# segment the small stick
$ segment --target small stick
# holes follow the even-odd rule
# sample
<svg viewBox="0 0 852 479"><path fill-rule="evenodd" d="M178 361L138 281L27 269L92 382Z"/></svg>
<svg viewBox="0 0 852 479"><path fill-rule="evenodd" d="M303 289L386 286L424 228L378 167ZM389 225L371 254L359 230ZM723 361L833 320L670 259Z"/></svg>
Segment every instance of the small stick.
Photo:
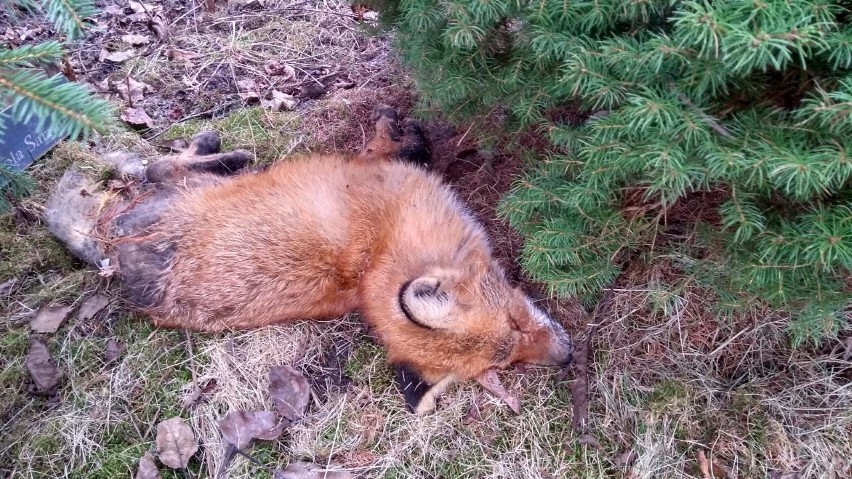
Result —
<svg viewBox="0 0 852 479"><path fill-rule="evenodd" d="M573 411L572 426L578 435L582 436L588 433L589 395L589 362L593 348L593 340L602 323L602 318L607 314L613 300L614 288L605 288L603 297L596 307L592 315L593 321L584 341L577 346L572 353L572 364L570 368L574 374L575 379L569 385L572 401Z"/></svg>

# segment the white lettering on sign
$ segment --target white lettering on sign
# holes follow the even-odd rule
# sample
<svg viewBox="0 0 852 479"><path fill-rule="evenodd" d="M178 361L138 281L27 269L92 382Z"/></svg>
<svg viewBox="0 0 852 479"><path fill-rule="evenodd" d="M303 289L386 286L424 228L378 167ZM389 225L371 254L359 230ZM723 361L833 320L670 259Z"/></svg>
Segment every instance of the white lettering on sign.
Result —
<svg viewBox="0 0 852 479"><path fill-rule="evenodd" d="M11 168L18 164L25 158L25 154L23 150L14 150L16 151L7 152L7 156L0 157L0 164L8 168Z"/></svg>
<svg viewBox="0 0 852 479"><path fill-rule="evenodd" d="M45 131L36 135L29 134L23 139L26 145L29 152L33 152L36 148L41 146L46 143L51 139L48 135L49 131Z"/></svg>

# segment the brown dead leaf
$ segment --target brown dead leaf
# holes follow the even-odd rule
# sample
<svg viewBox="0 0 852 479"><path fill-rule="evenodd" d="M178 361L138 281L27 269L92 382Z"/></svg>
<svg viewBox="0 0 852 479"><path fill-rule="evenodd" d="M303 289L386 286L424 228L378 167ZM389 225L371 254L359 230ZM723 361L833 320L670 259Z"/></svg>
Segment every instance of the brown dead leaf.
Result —
<svg viewBox="0 0 852 479"><path fill-rule="evenodd" d="M144 98L144 94L153 90L149 84L139 81L129 76L128 76L123 79L112 83L113 87L125 101L129 101L131 106L135 103L141 102Z"/></svg>
<svg viewBox="0 0 852 479"><path fill-rule="evenodd" d="M173 417L158 424L157 431L156 444L159 458L162 463L167 466L174 469L178 469L186 467L190 458L198 451L199 446L192 430L180 417Z"/></svg>
<svg viewBox="0 0 852 479"><path fill-rule="evenodd" d="M111 363L116 361L123 355L127 348L123 343L111 337L106 344L105 358L108 363Z"/></svg>
<svg viewBox="0 0 852 479"><path fill-rule="evenodd" d="M124 15L124 8L120 7L116 5L108 5L104 7L103 12L112 15Z"/></svg>
<svg viewBox="0 0 852 479"><path fill-rule="evenodd" d="M521 403L520 398L515 395L510 394L501 383L496 370L492 368L487 370L476 378L476 381L486 389L507 404L515 414L520 414L521 408Z"/></svg>
<svg viewBox="0 0 852 479"><path fill-rule="evenodd" d="M133 46L145 45L151 42L151 38L147 35L135 34L122 35L121 40L124 42Z"/></svg>
<svg viewBox="0 0 852 479"><path fill-rule="evenodd" d="M154 458L150 452L146 452L140 460L138 468L134 479L161 479L161 475L158 469Z"/></svg>
<svg viewBox="0 0 852 479"><path fill-rule="evenodd" d="M277 76L281 76L283 80L288 80L295 77L295 70L292 66L277 60L268 60L264 65L264 70L267 74Z"/></svg>
<svg viewBox="0 0 852 479"><path fill-rule="evenodd" d="M136 54L134 50L127 50L114 52L110 52L105 49L102 49L99 55L99 61L109 61L115 63L121 63L126 61L135 56Z"/></svg>
<svg viewBox="0 0 852 479"><path fill-rule="evenodd" d="M291 421L296 421L302 417L310 398L310 387L306 379L298 370L287 365L272 367L269 372L269 387L268 394L277 412L283 417Z"/></svg>
<svg viewBox="0 0 852 479"><path fill-rule="evenodd" d="M699 450L697 456L700 471L702 475L703 479L711 479L710 464L703 450Z"/></svg>
<svg viewBox="0 0 852 479"><path fill-rule="evenodd" d="M260 100L260 105L267 109L277 111L284 111L291 110L299 104L299 100L297 100L291 95L276 90L272 90L272 100Z"/></svg>
<svg viewBox="0 0 852 479"><path fill-rule="evenodd" d="M73 309L73 306L59 305L61 306L49 306L40 308L37 314L30 322L30 328L34 331L40 333L53 333L57 331Z"/></svg>
<svg viewBox="0 0 852 479"><path fill-rule="evenodd" d="M171 60L181 62L186 62L198 56L198 54L177 49L173 48L168 48L165 52L166 57Z"/></svg>
<svg viewBox="0 0 852 479"><path fill-rule="evenodd" d="M127 108L120 116L121 119L132 126L139 128L143 127L150 128L154 128L154 121L142 108Z"/></svg>
<svg viewBox="0 0 852 479"><path fill-rule="evenodd" d="M41 395L51 395L61 383L62 376L58 369L45 344L36 339L32 339L30 345L30 349L26 361L26 365L34 384L34 392Z"/></svg>
<svg viewBox="0 0 852 479"><path fill-rule="evenodd" d="M117 272L117 268L113 265L110 264L110 258L104 258L98 266L99 272L99 276L107 278L111 277Z"/></svg>
<svg viewBox="0 0 852 479"><path fill-rule="evenodd" d="M162 13L162 7L158 5L155 5L137 1L133 0L129 0L128 5L134 13L151 14Z"/></svg>
<svg viewBox="0 0 852 479"><path fill-rule="evenodd" d="M79 321L86 321L94 318L96 314L106 307L110 301L109 297L98 293L87 298L81 305L77 313L76 318Z"/></svg>
<svg viewBox="0 0 852 479"><path fill-rule="evenodd" d="M732 470L728 467L720 464L714 460L708 459L703 450L699 450L697 456L700 471L702 475L703 479L735 479L735 476Z"/></svg>
<svg viewBox="0 0 852 479"><path fill-rule="evenodd" d="M257 82L250 78L237 81L237 86L239 91L238 95L241 99L247 103L248 103L260 100L260 95L258 92L258 87Z"/></svg>
<svg viewBox="0 0 852 479"><path fill-rule="evenodd" d="M269 100L261 99L261 107L277 111L285 111L292 110L299 102L292 96L284 93L277 90L273 90L271 96L273 97Z"/></svg>
<svg viewBox="0 0 852 479"><path fill-rule="evenodd" d="M193 385L192 389L186 394L182 400L182 407L185 409L189 409L198 405L210 394L218 388L218 381L214 378L210 378L198 385Z"/></svg>
<svg viewBox="0 0 852 479"><path fill-rule="evenodd" d="M330 470L326 467L307 462L299 462L291 464L283 470L276 468L273 472L274 479L350 479L354 476L348 471L334 470Z"/></svg>
<svg viewBox="0 0 852 479"><path fill-rule="evenodd" d="M239 80L235 83L240 90L258 90L258 84L254 79L248 78L246 79Z"/></svg>
<svg viewBox="0 0 852 479"><path fill-rule="evenodd" d="M226 415L219 423L223 438L229 443L240 449L246 448L254 439L271 440L277 439L288 424L287 420L283 420L273 411L235 411Z"/></svg>

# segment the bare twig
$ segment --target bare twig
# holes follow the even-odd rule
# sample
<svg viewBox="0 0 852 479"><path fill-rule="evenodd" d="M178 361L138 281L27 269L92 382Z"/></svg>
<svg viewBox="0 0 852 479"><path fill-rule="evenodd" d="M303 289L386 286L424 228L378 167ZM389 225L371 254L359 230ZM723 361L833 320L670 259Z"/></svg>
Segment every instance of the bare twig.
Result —
<svg viewBox="0 0 852 479"><path fill-rule="evenodd" d="M684 93L677 91L677 90L673 82L669 82L670 90L678 94L678 99L694 113L698 116L710 127L719 134L727 139L732 139L733 137L729 131L725 128L715 119L694 105L694 104Z"/></svg>
<svg viewBox="0 0 852 479"><path fill-rule="evenodd" d="M593 340L611 306L615 290L611 287L605 289L603 297L596 307L592 315L592 323L584 341L577 345L572 354L572 363L570 367L574 374L574 379L569 385L572 401L573 410L572 427L582 437L588 433L589 395L589 361L591 356Z"/></svg>

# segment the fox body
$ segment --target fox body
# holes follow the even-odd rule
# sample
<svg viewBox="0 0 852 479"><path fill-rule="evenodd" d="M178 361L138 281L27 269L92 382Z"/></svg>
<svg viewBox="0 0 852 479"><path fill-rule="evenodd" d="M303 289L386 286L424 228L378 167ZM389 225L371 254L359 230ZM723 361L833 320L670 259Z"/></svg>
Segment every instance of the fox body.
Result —
<svg viewBox="0 0 852 479"><path fill-rule="evenodd" d="M94 256L114 256L132 299L160 326L205 331L243 329L302 319L327 319L358 311L388 351L388 359L397 369L409 407L421 413L434 407L434 397L448 382L473 378L487 370L517 362L559 365L570 360L570 341L564 330L518 289L510 285L492 254L484 229L440 180L422 167L404 161L386 161L390 148L366 149L367 154L352 158L335 155L313 156L279 162L263 172L224 177L209 174L199 187L170 190L154 202L155 218L141 221L134 212L116 215L110 224L114 235L122 236L111 251L98 244ZM395 135L387 134L392 147Z"/></svg>

